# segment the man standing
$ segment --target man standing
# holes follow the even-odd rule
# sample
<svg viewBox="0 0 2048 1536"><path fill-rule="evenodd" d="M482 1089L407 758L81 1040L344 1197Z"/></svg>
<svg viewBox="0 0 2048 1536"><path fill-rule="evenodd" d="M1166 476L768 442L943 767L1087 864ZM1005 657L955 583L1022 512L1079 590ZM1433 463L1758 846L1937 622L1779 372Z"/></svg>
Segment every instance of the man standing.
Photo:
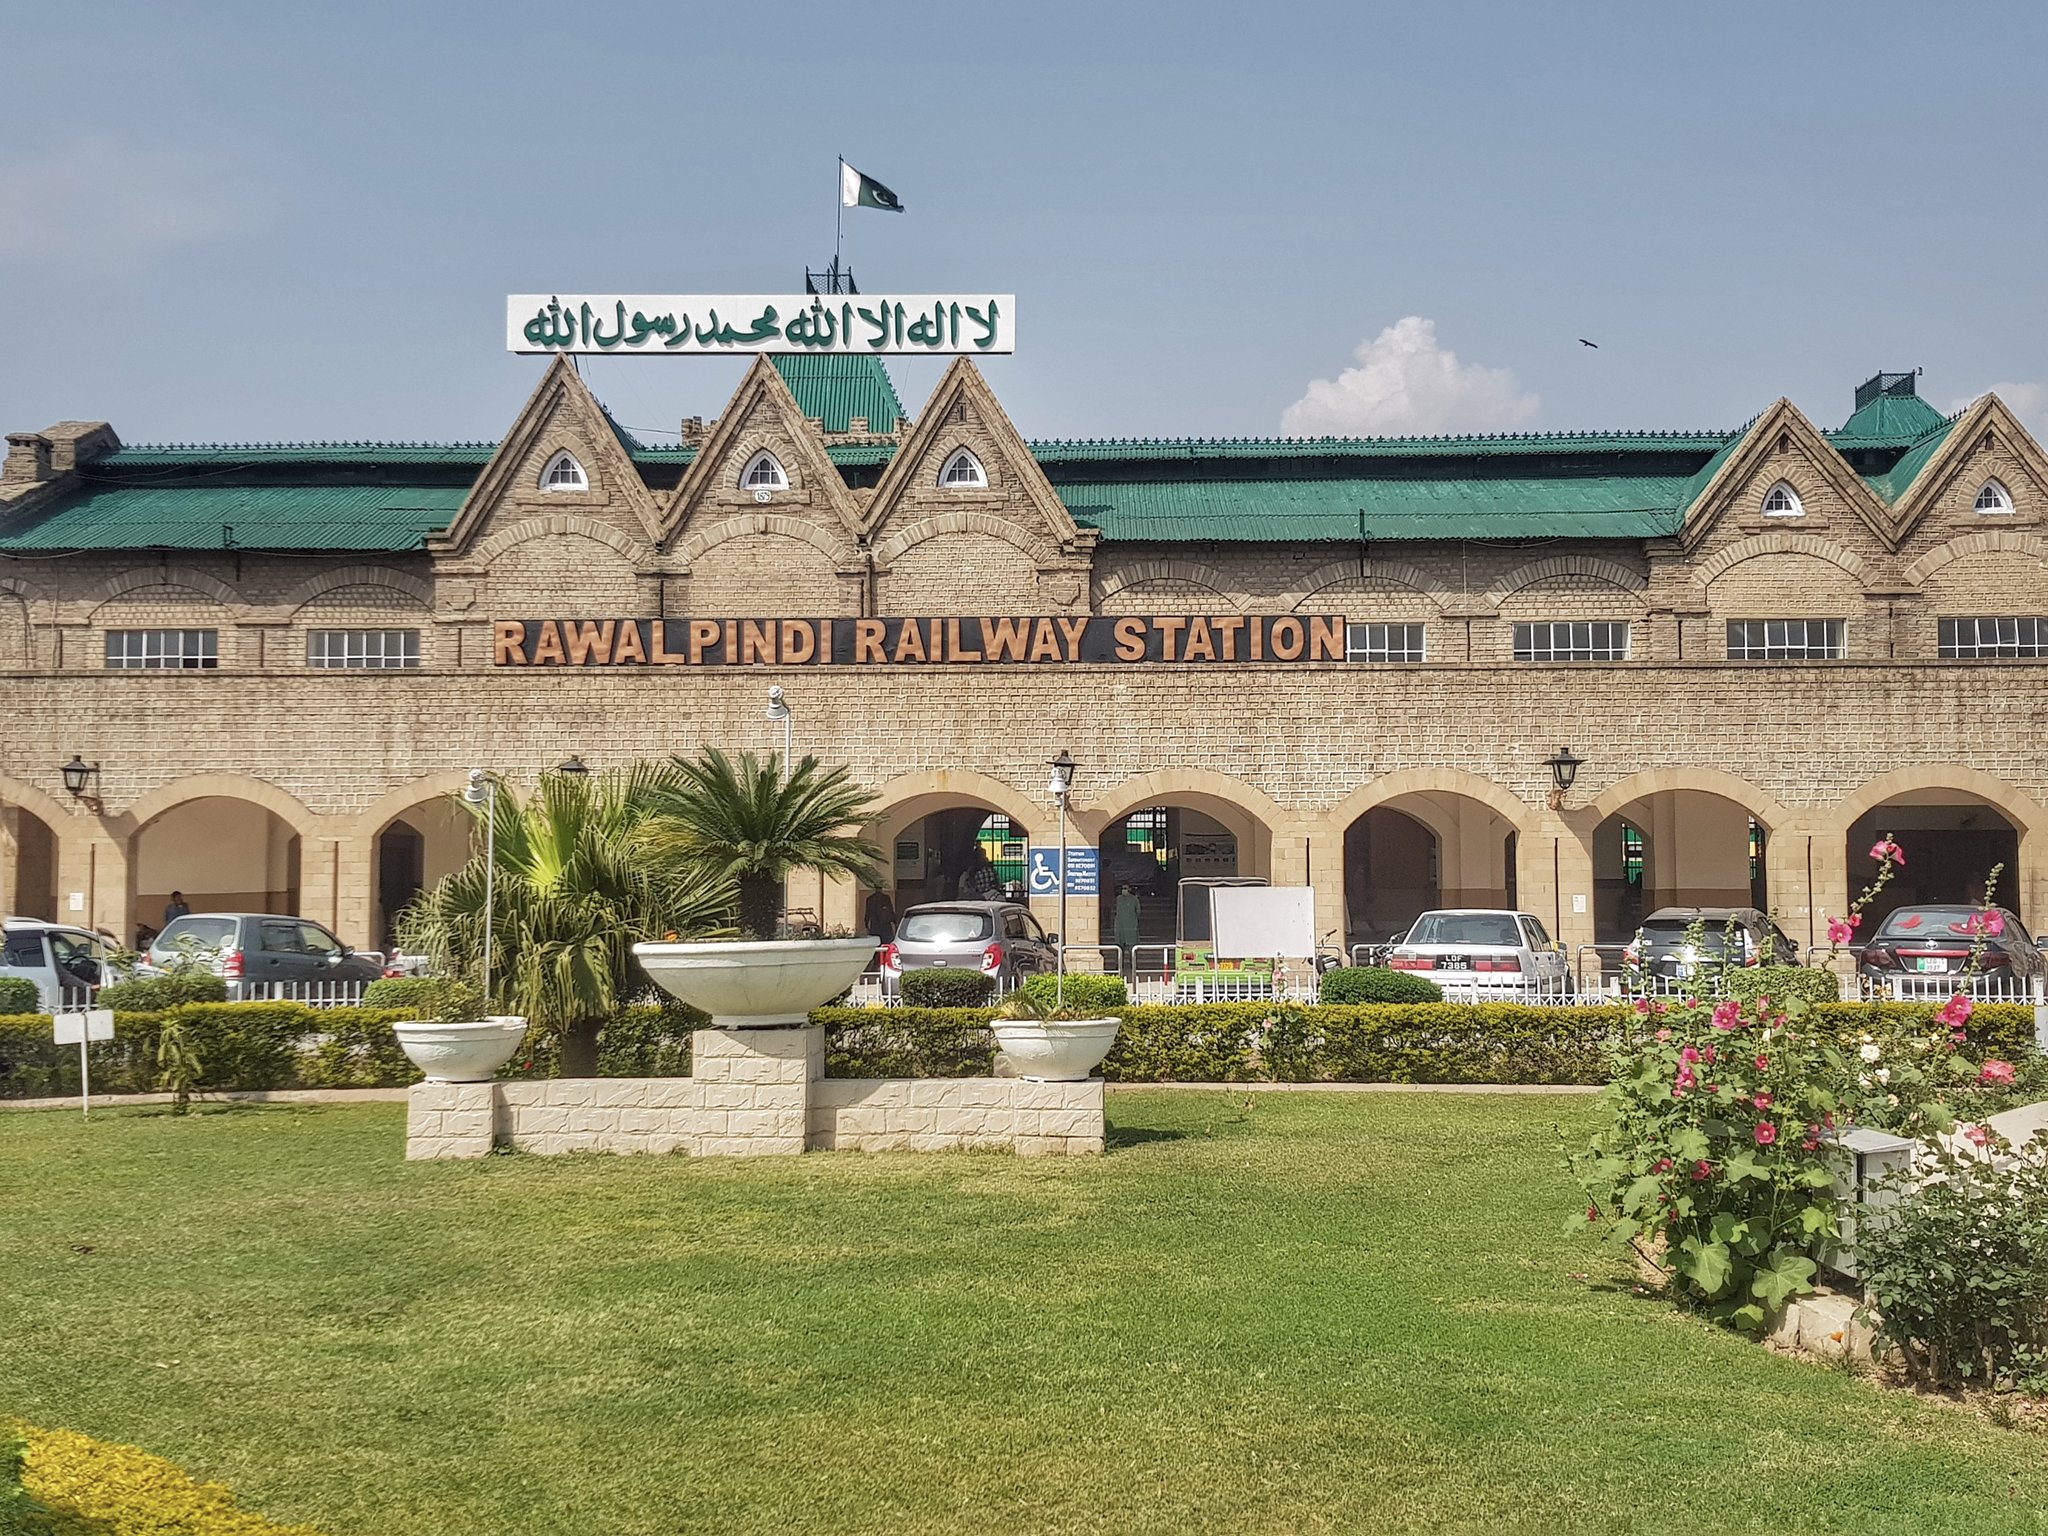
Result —
<svg viewBox="0 0 2048 1536"><path fill-rule="evenodd" d="M188 914L191 910L181 891L174 890L164 910L163 921L166 926L175 919Z"/></svg>
<svg viewBox="0 0 2048 1536"><path fill-rule="evenodd" d="M1135 967L1134 952L1140 936L1141 905L1134 886L1125 881L1120 887L1114 908L1113 923L1114 940L1120 951L1121 966L1127 976L1133 975Z"/></svg>

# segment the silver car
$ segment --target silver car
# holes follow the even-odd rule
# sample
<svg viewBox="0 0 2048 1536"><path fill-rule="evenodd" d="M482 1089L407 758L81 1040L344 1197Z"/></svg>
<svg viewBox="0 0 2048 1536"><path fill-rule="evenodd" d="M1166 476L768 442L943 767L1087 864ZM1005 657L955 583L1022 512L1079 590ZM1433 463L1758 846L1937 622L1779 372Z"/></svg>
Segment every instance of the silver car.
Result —
<svg viewBox="0 0 2048 1536"><path fill-rule="evenodd" d="M881 947L879 962L885 995L895 995L903 972L927 968L975 969L995 979L998 991L1012 990L1031 975L1053 972L1057 966L1057 935L1047 935L1027 907L1013 902L958 901L914 906L902 913L893 942Z"/></svg>
<svg viewBox="0 0 2048 1536"><path fill-rule="evenodd" d="M44 1011L54 1012L65 1006L85 1007L91 994L107 982L122 979L113 968L111 947L105 937L82 928L34 919L14 918L4 923L4 951L0 951L0 976L25 978L37 983Z"/></svg>

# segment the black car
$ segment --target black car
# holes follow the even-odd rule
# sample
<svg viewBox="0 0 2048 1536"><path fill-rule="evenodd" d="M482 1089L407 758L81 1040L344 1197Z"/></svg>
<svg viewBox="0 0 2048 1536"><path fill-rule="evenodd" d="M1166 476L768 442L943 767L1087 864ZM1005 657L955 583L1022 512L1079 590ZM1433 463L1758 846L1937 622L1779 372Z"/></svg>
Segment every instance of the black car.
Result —
<svg viewBox="0 0 2048 1536"><path fill-rule="evenodd" d="M1624 953L1624 964L1639 968L1647 978L1674 981L1690 979L1702 969L1729 965L1798 964L1800 957L1798 946L1762 910L1751 908L1701 907L1668 907L1655 910L1642 923L1636 939ZM1701 930L1696 945L1687 939L1696 926Z"/></svg>
<svg viewBox="0 0 2048 1536"><path fill-rule="evenodd" d="M1982 950L1977 961L1978 975L1995 986L2023 988L2034 977L2048 972L2048 963L2016 915L2007 909L1945 904L1903 907L1891 913L1866 941L1858 958L1859 975L1885 980L1919 977L1939 978L1960 976L1969 971L1971 956L1981 936Z"/></svg>

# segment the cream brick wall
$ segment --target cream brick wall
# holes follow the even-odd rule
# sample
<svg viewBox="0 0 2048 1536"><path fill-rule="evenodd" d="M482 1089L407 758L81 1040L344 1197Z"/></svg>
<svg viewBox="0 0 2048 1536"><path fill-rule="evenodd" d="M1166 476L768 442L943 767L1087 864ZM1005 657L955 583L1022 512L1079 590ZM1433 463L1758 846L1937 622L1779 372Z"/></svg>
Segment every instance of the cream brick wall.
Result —
<svg viewBox="0 0 2048 1536"><path fill-rule="evenodd" d="M1038 563L1029 552L990 534L964 533L927 538L899 555L879 577L879 612L888 615L970 614L997 616L1042 610L1038 600Z"/></svg>

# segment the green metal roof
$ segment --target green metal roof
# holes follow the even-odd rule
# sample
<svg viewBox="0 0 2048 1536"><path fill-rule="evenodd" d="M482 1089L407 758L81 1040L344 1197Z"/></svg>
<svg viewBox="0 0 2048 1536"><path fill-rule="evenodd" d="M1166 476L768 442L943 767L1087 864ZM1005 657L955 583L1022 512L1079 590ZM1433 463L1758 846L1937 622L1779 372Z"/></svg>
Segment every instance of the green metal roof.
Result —
<svg viewBox="0 0 2048 1536"><path fill-rule="evenodd" d="M1913 446L1883 475L1865 477L1875 490L1889 502L1896 502L1913 483L1956 426L1955 419L1940 420L1937 428Z"/></svg>
<svg viewBox="0 0 2048 1536"><path fill-rule="evenodd" d="M1059 440L1031 442L1031 450L1040 464L1053 465L1098 461L1174 461L1330 458L1414 458L1531 455L1540 457L1611 453L1707 453L1730 437L1729 432L1647 432L1581 432L1533 433L1397 438L1284 438Z"/></svg>
<svg viewBox="0 0 2048 1536"><path fill-rule="evenodd" d="M871 433L894 433L904 413L892 382L878 357L858 354L777 354L773 361L806 418L821 419L826 432L850 432L852 417L865 417Z"/></svg>
<svg viewBox="0 0 2048 1536"><path fill-rule="evenodd" d="M1676 532L1686 476L1611 476L1546 478L1364 479L1102 482L1058 485L1056 490L1080 524L1099 529L1106 539L1136 542L1303 542L1384 539L1652 538Z"/></svg>
<svg viewBox="0 0 2048 1536"><path fill-rule="evenodd" d="M447 527L467 494L464 486L413 487L371 484L142 486L100 484L26 517L0 532L0 552L108 549L323 551L404 551L419 549L428 535Z"/></svg>
<svg viewBox="0 0 2048 1536"><path fill-rule="evenodd" d="M210 473L244 467L373 464L483 466L497 450L497 442L423 443L385 443L365 441L264 444L130 444L92 462L94 475L143 468L198 468Z"/></svg>
<svg viewBox="0 0 2048 1536"><path fill-rule="evenodd" d="M1827 435L1837 446L1847 448L1861 443L1903 445L1912 443L1945 423L1943 414L1914 394L1881 394L1856 410L1840 429Z"/></svg>

